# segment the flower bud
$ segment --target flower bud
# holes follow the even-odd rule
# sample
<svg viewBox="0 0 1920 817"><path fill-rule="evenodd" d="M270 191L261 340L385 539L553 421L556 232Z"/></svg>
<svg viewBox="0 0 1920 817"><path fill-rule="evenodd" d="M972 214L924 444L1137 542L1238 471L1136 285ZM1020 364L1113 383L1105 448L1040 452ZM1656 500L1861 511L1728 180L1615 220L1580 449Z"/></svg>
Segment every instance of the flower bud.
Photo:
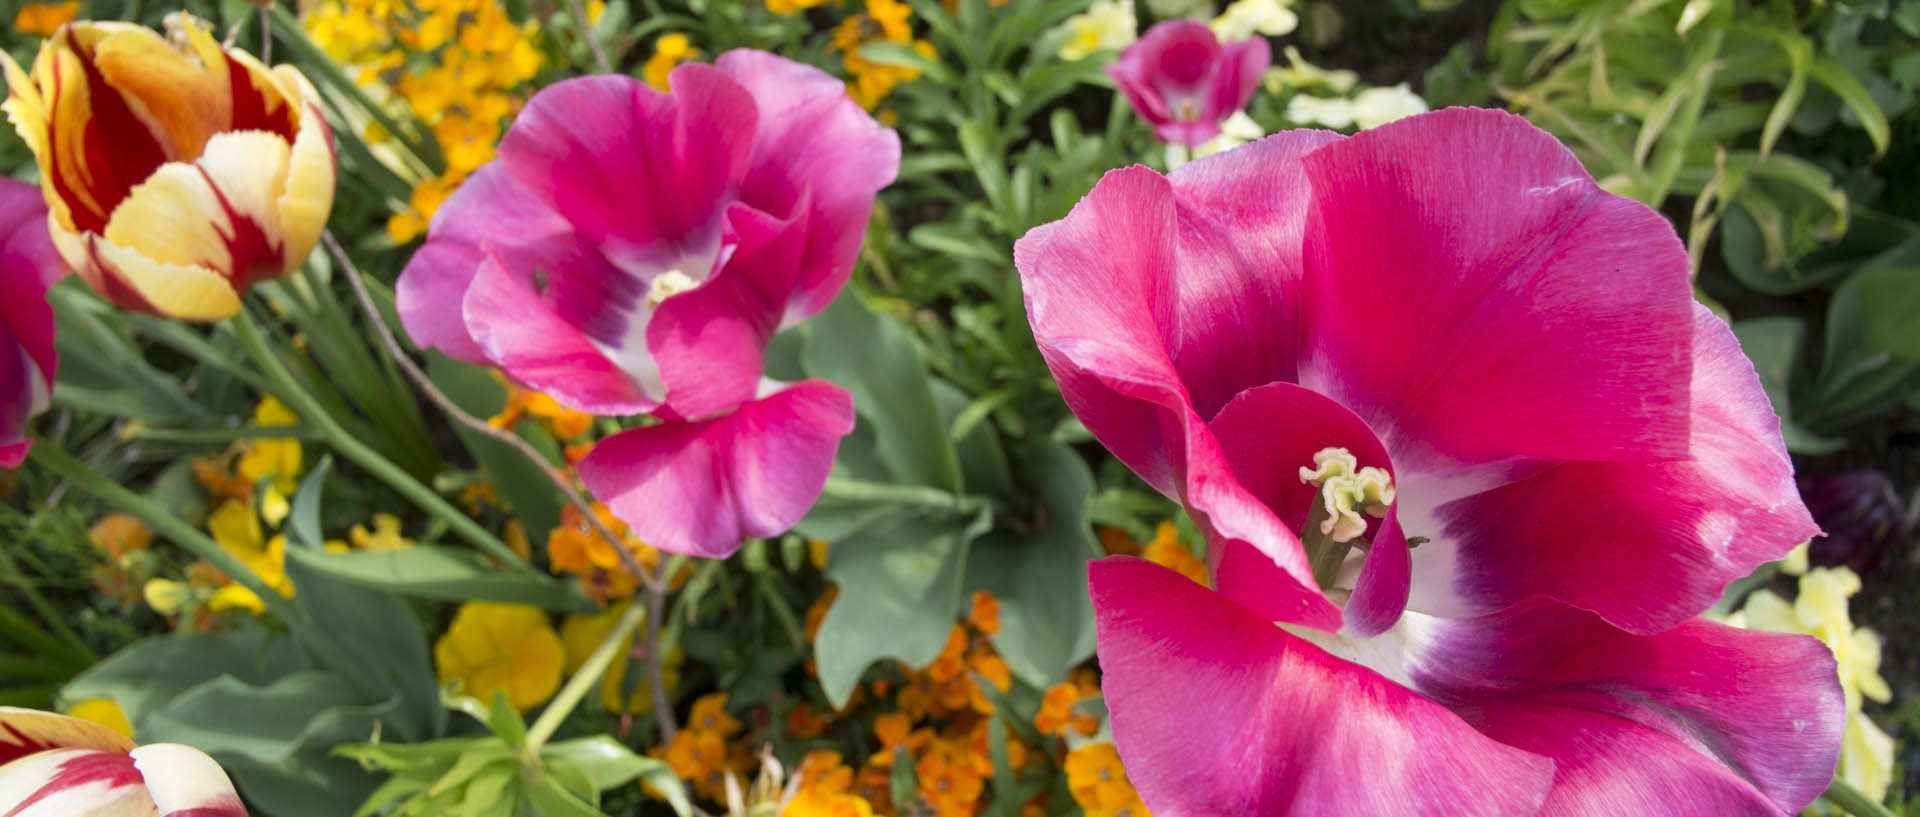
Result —
<svg viewBox="0 0 1920 817"><path fill-rule="evenodd" d="M1810 541L1809 561L1816 566L1846 566L1863 575L1884 569L1898 545L1903 542L1908 532L1904 506L1885 475L1877 471L1864 470L1804 477L1797 479L1801 494L1816 522L1826 533Z"/></svg>
<svg viewBox="0 0 1920 817"><path fill-rule="evenodd" d="M44 43L29 73L9 59L3 61L10 94L3 107L38 161L52 239L61 256L95 289L118 306L161 316L210 322L237 313L241 296L254 283L288 274L313 250L331 207L336 173L333 143L312 87L291 67L268 68L244 52L220 47L199 20L179 13L166 19L171 39L145 27L115 22L81 22L64 25Z"/></svg>

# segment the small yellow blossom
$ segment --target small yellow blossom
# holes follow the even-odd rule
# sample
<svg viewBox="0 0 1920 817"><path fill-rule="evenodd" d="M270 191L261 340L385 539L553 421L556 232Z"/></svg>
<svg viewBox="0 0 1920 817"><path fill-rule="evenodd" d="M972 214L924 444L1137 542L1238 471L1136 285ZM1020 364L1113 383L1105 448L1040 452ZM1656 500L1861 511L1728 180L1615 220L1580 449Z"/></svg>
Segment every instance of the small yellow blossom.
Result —
<svg viewBox="0 0 1920 817"><path fill-rule="evenodd" d="M1294 46L1288 45L1284 50L1289 66L1269 68L1262 80L1267 92L1277 94L1290 90L1326 91L1336 95L1344 95L1352 91L1359 81L1358 73L1348 70L1330 70L1320 68L1306 61Z"/></svg>
<svg viewBox="0 0 1920 817"><path fill-rule="evenodd" d="M1236 0L1211 22L1211 28L1221 41L1250 39L1256 35L1271 37L1282 36L1292 32L1298 26L1298 17L1288 6L1287 0Z"/></svg>
<svg viewBox="0 0 1920 817"><path fill-rule="evenodd" d="M1147 811L1139 803L1138 795L1129 781L1115 749L1111 743L1091 743L1068 753L1064 765L1070 791L1075 799L1089 815L1126 813L1144 817Z"/></svg>
<svg viewBox="0 0 1920 817"><path fill-rule="evenodd" d="M1086 11L1068 18L1062 25L1068 35L1058 54L1062 59L1071 61L1083 59L1097 52L1121 50L1138 39L1138 24L1132 0L1095 0Z"/></svg>
<svg viewBox="0 0 1920 817"><path fill-rule="evenodd" d="M668 78L673 68L682 62L700 56L701 50L693 48L687 35L675 32L662 35L656 39L652 56L647 60L643 68L643 76L646 82L657 90L664 91L668 90Z"/></svg>
<svg viewBox="0 0 1920 817"><path fill-rule="evenodd" d="M267 479L265 495L259 498L261 514L269 524L278 525L290 511L289 499L297 488L303 459L301 444L296 439L263 437L251 440L243 446L235 465L235 474L250 484L258 484ZM295 425L299 418L275 397L267 396L256 406L254 420L257 428Z"/></svg>
<svg viewBox="0 0 1920 817"><path fill-rule="evenodd" d="M505 693L512 707L523 712L552 697L559 684L565 656L560 638L551 627L545 612L534 606L475 601L462 604L448 629L435 644L434 653L438 679L443 683L462 681L465 694L490 701L496 691Z"/></svg>
<svg viewBox="0 0 1920 817"><path fill-rule="evenodd" d="M349 533L349 538L353 546L367 550L393 550L413 547L416 542L401 535L402 521L395 515L383 512L374 514L372 518L374 527L372 531L360 524L353 525Z"/></svg>
<svg viewBox="0 0 1920 817"><path fill-rule="evenodd" d="M130 739L134 736L134 730L124 710L112 699L101 697L81 701L65 711L66 715L88 721L111 729Z"/></svg>
<svg viewBox="0 0 1920 817"><path fill-rule="evenodd" d="M165 616L175 616L187 606L191 598L190 587L185 583L171 579L155 578L146 582L143 588L143 597L147 604L158 613Z"/></svg>
<svg viewBox="0 0 1920 817"><path fill-rule="evenodd" d="M244 503L228 501L208 516L207 528L215 541L259 576L262 582L289 599L295 595L295 589L285 570L285 540L283 536L265 537L258 518ZM264 604L251 590L235 582L222 587L209 602L209 606L215 613L234 608L242 608L258 613L264 611Z"/></svg>
<svg viewBox="0 0 1920 817"><path fill-rule="evenodd" d="M20 7L13 20L12 27L23 34L45 37L50 36L62 25L75 20L79 10L79 0L67 0L67 2L29 2Z"/></svg>
<svg viewBox="0 0 1920 817"><path fill-rule="evenodd" d="M826 0L766 0L765 5L770 12L782 15L793 15L805 9L821 6Z"/></svg>
<svg viewBox="0 0 1920 817"><path fill-rule="evenodd" d="M1186 545L1178 541L1176 527L1170 522L1161 522L1157 529L1155 537L1144 549L1143 556L1149 560L1172 569L1199 584L1208 585L1207 565L1194 555Z"/></svg>

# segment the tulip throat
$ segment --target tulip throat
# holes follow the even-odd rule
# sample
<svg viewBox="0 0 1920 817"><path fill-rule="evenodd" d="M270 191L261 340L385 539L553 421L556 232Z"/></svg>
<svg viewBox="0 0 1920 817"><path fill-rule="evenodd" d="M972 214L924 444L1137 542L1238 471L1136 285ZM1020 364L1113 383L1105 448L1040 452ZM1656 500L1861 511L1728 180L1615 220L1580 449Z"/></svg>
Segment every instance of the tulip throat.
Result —
<svg viewBox="0 0 1920 817"><path fill-rule="evenodd" d="M1324 589L1332 587L1348 554L1354 547L1363 545L1362 535L1367 532L1368 522L1362 515L1383 519L1394 500L1395 494L1391 476L1384 469L1372 466L1360 467L1356 457L1344 447L1327 447L1315 453L1313 468L1302 467L1299 471L1301 482L1319 488L1310 507L1307 521L1301 536L1317 583Z"/></svg>
<svg viewBox="0 0 1920 817"><path fill-rule="evenodd" d="M656 308L669 297L697 288L701 283L680 269L674 268L658 274L649 282L647 298L649 307Z"/></svg>

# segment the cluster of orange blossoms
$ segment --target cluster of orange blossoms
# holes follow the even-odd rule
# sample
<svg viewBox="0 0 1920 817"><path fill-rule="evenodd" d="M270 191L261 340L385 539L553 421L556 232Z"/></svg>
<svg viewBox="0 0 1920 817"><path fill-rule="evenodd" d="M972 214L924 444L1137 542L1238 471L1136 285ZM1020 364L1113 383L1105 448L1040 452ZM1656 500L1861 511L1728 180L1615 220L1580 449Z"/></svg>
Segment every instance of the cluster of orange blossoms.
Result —
<svg viewBox="0 0 1920 817"><path fill-rule="evenodd" d="M727 695L723 691L696 699L686 723L664 747L657 747L649 754L664 759L679 777L689 782L700 796L716 802L725 802L725 787L727 775L743 773L752 760L740 744L729 745L727 741L742 732L743 725L726 712Z"/></svg>
<svg viewBox="0 0 1920 817"><path fill-rule="evenodd" d="M930 59L937 55L929 41L914 39L908 19L912 16L912 8L900 0L866 0L864 12L848 16L833 31L829 50L842 53L843 66L849 75L848 95L865 109L872 111L898 84L919 78L918 69L903 66L875 63L862 56L858 51L865 44L888 42L906 44ZM883 122L890 117L883 111Z"/></svg>

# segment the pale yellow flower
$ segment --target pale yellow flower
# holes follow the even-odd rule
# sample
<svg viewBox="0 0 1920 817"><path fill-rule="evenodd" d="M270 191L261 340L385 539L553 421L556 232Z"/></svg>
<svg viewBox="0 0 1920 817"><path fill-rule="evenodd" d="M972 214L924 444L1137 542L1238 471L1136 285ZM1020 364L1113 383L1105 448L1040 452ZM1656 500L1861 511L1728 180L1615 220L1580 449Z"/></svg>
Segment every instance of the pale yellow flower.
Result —
<svg viewBox="0 0 1920 817"><path fill-rule="evenodd" d="M1086 11L1068 18L1061 26L1069 33L1066 42L1060 47L1059 56L1065 60L1080 60L1100 51L1121 49L1138 39L1138 24L1131 0L1095 0Z"/></svg>
<svg viewBox="0 0 1920 817"><path fill-rule="evenodd" d="M1239 0L1231 4L1210 23L1216 37L1223 41L1249 39L1256 35L1272 37L1282 36L1294 31L1298 24L1298 16L1289 8L1286 0Z"/></svg>

